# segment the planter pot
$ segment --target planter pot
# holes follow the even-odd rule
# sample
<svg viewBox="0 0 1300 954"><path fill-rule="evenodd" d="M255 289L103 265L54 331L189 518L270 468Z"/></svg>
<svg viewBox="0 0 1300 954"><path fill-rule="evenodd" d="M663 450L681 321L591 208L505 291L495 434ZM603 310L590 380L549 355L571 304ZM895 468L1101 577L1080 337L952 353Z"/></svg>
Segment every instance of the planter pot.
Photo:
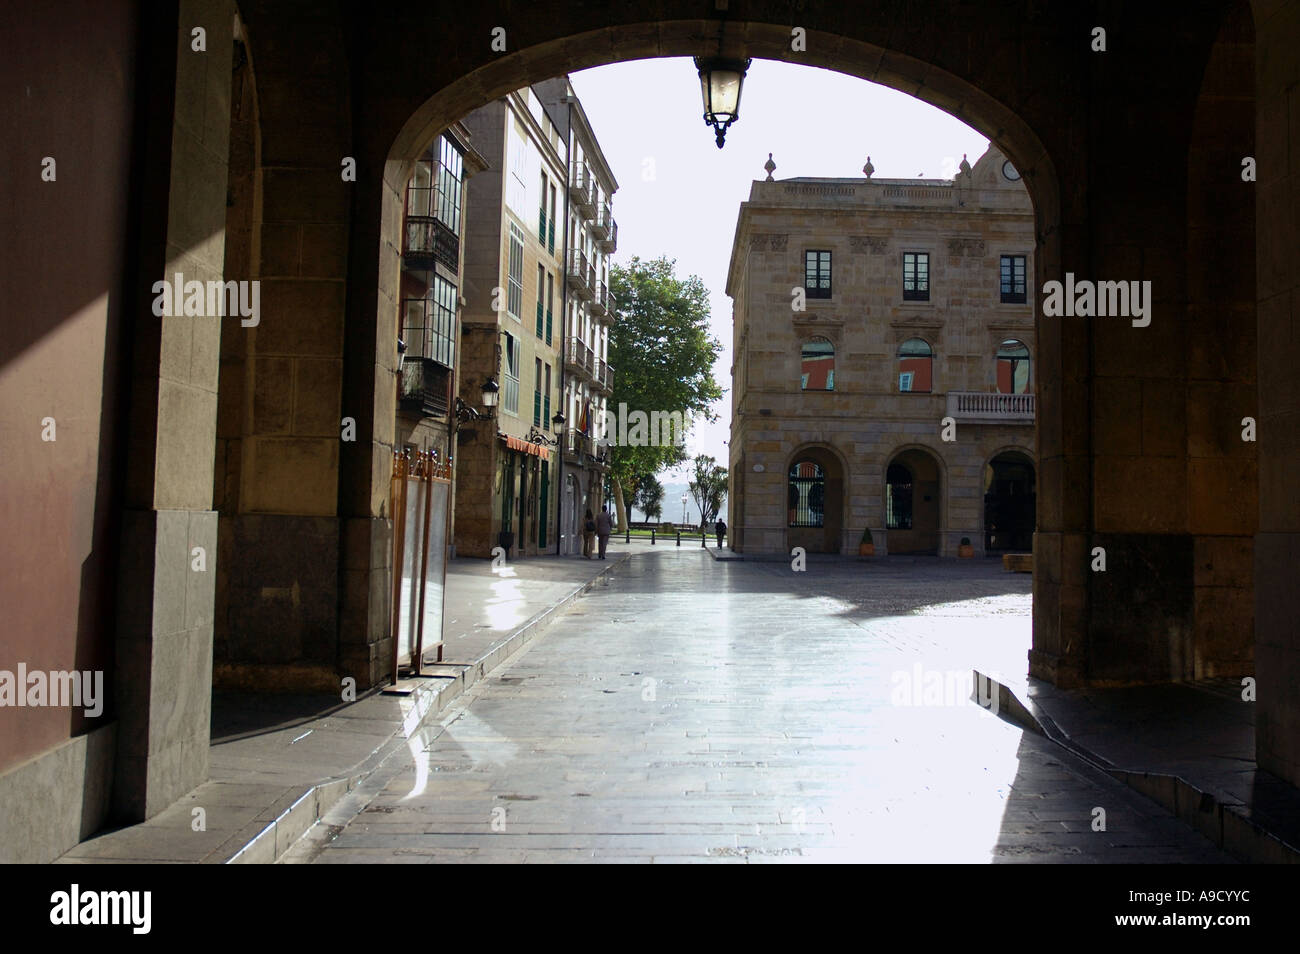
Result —
<svg viewBox="0 0 1300 954"><path fill-rule="evenodd" d="M961 558L972 558L974 553L973 545L959 545L958 552L958 556Z"/></svg>
<svg viewBox="0 0 1300 954"><path fill-rule="evenodd" d="M869 557L874 555L875 548L873 543L863 543L859 545L859 555Z"/></svg>

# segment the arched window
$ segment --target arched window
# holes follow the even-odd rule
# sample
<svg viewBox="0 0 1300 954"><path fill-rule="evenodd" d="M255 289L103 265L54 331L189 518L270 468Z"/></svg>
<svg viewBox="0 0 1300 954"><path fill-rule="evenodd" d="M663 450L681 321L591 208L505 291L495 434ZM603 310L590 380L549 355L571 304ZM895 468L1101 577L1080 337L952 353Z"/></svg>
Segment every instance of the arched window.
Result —
<svg viewBox="0 0 1300 954"><path fill-rule="evenodd" d="M894 463L889 465L886 475L887 484L886 493L886 529L908 530L912 528L913 510L913 477L911 472L904 464Z"/></svg>
<svg viewBox="0 0 1300 954"><path fill-rule="evenodd" d="M824 390L829 391L834 389L834 346L828 339L818 337L803 342L801 354L801 389L806 390Z"/></svg>
<svg viewBox="0 0 1300 954"><path fill-rule="evenodd" d="M899 388L900 392L916 392L927 393L932 390L932 369L933 353L928 343L919 338L913 338L904 342L900 347L898 354Z"/></svg>
<svg viewBox="0 0 1300 954"><path fill-rule="evenodd" d="M1002 341L997 353L997 389L1000 394L1022 394L1028 392L1030 377L1030 350L1020 341L1012 339Z"/></svg>
<svg viewBox="0 0 1300 954"><path fill-rule="evenodd" d="M788 524L792 527L820 527L824 526L825 476L819 465L809 460L794 462L790 469L788 485Z"/></svg>

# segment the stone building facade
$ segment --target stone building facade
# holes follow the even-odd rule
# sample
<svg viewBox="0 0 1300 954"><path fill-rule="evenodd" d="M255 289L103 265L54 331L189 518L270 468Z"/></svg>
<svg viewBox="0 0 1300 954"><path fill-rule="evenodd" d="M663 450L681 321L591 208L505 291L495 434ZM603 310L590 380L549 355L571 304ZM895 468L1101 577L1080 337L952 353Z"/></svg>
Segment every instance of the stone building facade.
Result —
<svg viewBox="0 0 1300 954"><path fill-rule="evenodd" d="M396 432L398 447L413 452L434 452L442 462L450 457L455 426L454 399L459 367L460 311L465 300L460 290L464 256L463 229L469 215L466 184L470 176L486 168L486 160L471 146L469 131L458 122L437 137L425 155L417 161L407 186L402 238L401 310L399 320L399 339L403 351L399 368Z"/></svg>
<svg viewBox="0 0 1300 954"><path fill-rule="evenodd" d="M486 557L499 545L512 557L546 552L554 547L556 454L562 352L566 190L569 149L553 115L531 87L525 87L474 111L463 122L489 167L473 179L468 189L475 211L465 227L465 307L460 346L459 396L466 405L480 407L484 382L492 380L499 386L498 401L485 420L462 421L456 436L455 466L454 545L458 555Z"/></svg>
<svg viewBox="0 0 1300 954"><path fill-rule="evenodd" d="M876 552L957 554L965 538L975 554L1031 548L1034 525L1034 223L1032 203L1013 165L994 147L972 166L964 159L954 180L898 180L865 178L758 180L740 209L727 284L734 306L733 409L730 448L730 520L732 548L751 555L788 554L796 545L810 552L856 553L867 529Z"/></svg>
<svg viewBox="0 0 1300 954"><path fill-rule="evenodd" d="M565 298L564 303L563 413L566 419L563 432L559 508L559 553L581 554L582 538L581 530L586 510L597 513L603 504L608 470L605 448L598 443L605 435L607 402L613 390L614 369L607 360L611 328L617 307L609 288L610 259L617 246L617 225L612 216L612 197L619 187L581 104L566 76L536 84L534 88L553 114L569 146L568 195L566 210Z"/></svg>

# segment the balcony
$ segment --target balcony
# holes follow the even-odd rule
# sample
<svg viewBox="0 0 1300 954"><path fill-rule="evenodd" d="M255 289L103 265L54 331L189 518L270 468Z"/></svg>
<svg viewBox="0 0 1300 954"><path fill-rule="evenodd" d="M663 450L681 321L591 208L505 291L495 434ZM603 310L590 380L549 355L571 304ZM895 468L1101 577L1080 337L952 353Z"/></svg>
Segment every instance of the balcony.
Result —
<svg viewBox="0 0 1300 954"><path fill-rule="evenodd" d="M612 394L613 388L614 369L607 361L597 358L593 371L593 376L596 386L608 394Z"/></svg>
<svg viewBox="0 0 1300 954"><path fill-rule="evenodd" d="M607 469L609 465L607 459L607 448L600 445L595 437L572 430L568 430L565 434L564 446L566 457L582 465L591 464Z"/></svg>
<svg viewBox="0 0 1300 954"><path fill-rule="evenodd" d="M590 300L593 296L596 283L594 266L587 259L580 249L571 249L566 268L566 276L569 286L573 290L576 297L582 300Z"/></svg>
<svg viewBox="0 0 1300 954"><path fill-rule="evenodd" d="M947 392L947 415L959 422L996 424L1033 424L1035 420L1036 397L1033 393L1011 394L980 392Z"/></svg>
<svg viewBox="0 0 1300 954"><path fill-rule="evenodd" d="M450 369L430 359L408 357L403 361L400 374L400 388L399 407L403 411L425 417L446 418L449 408L449 395Z"/></svg>
<svg viewBox="0 0 1300 954"><path fill-rule="evenodd" d="M611 253L615 250L617 243L617 226L612 216L612 211L609 203L603 203L590 227L591 234L597 245L604 252Z"/></svg>
<svg viewBox="0 0 1300 954"><path fill-rule="evenodd" d="M454 274L458 273L459 237L437 217L407 215L405 221L402 261L403 269L425 271L433 270L435 262L441 263Z"/></svg>
<svg viewBox="0 0 1300 954"><path fill-rule="evenodd" d="M570 338L565 354L565 362L571 369L581 372L594 382L595 378L597 359L593 351L580 338Z"/></svg>
<svg viewBox="0 0 1300 954"><path fill-rule="evenodd" d="M607 287L603 282L597 281L593 291L593 295L589 306L589 310L591 314L597 317L603 317L607 315Z"/></svg>
<svg viewBox="0 0 1300 954"><path fill-rule="evenodd" d="M609 228L612 220L610 204L604 201L598 208L590 225L590 231L593 238L598 242L607 240L609 236Z"/></svg>
<svg viewBox="0 0 1300 954"><path fill-rule="evenodd" d="M595 214L595 197L594 180L589 169L583 166L574 168L572 180L569 185L570 197L574 205L581 214L587 218L592 218Z"/></svg>

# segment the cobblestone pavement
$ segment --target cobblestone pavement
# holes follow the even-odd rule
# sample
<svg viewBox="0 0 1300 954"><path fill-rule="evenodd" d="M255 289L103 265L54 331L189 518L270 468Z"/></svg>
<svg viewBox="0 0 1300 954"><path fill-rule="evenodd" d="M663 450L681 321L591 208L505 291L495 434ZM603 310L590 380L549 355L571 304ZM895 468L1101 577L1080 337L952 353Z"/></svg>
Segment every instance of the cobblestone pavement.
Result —
<svg viewBox="0 0 1300 954"><path fill-rule="evenodd" d="M413 756L368 806L314 855L318 863L587 862L592 861L1211 862L1229 859L1156 805L1048 743L997 718L970 701L969 662L985 654L1023 667L1029 632L1029 581L989 561L811 561L803 574L781 563L716 562L698 549L636 553L573 605L539 641L448 709L412 746ZM1105 831L1093 831L1098 809L1104 810Z"/></svg>

